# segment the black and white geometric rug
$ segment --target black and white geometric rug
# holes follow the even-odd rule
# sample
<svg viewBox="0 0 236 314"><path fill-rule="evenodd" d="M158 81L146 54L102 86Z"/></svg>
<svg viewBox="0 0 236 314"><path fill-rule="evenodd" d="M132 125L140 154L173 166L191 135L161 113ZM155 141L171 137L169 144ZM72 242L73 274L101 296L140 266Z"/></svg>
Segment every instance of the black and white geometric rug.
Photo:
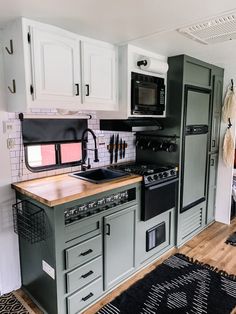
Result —
<svg viewBox="0 0 236 314"><path fill-rule="evenodd" d="M15 296L13 293L9 293L1 296L0 297L0 313L3 314L28 314L30 313L23 305Z"/></svg>
<svg viewBox="0 0 236 314"><path fill-rule="evenodd" d="M229 244L233 246L236 246L236 232L235 232L229 236L225 242L227 244Z"/></svg>
<svg viewBox="0 0 236 314"><path fill-rule="evenodd" d="M151 272L97 312L97 314L191 314L230 314L236 305L236 276L227 274L226 272L217 270L210 266L193 260L182 254L175 254L158 266Z"/></svg>

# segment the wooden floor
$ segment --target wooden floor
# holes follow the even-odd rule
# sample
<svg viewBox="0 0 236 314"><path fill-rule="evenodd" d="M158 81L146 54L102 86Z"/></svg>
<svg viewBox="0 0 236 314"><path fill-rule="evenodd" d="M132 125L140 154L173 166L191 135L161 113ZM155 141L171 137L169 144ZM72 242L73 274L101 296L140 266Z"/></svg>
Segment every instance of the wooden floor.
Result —
<svg viewBox="0 0 236 314"><path fill-rule="evenodd" d="M156 262L140 272L114 290L93 306L82 313L85 314L94 314L104 305L113 299L135 282L140 279L146 274L151 271L167 257L177 252L183 253L200 261L214 266L220 269L222 269L231 274L236 274L236 247L231 246L224 243L227 237L232 233L236 231L236 217L229 226L219 223L214 223L179 249L173 249ZM27 302L34 312L36 314L40 314L42 313L29 299L20 289L16 292L19 293L23 299Z"/></svg>

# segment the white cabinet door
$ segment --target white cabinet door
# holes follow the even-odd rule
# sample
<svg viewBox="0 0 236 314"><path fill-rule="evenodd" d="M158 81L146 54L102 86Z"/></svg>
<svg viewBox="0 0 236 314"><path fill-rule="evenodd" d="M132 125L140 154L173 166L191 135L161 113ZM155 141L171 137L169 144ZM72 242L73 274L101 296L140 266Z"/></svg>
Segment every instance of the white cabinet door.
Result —
<svg viewBox="0 0 236 314"><path fill-rule="evenodd" d="M83 67L82 71L83 79L83 109L106 110L112 110L116 109L116 82L117 84L116 75L116 48L112 46L100 46L96 44L87 42L82 42L82 63Z"/></svg>
<svg viewBox="0 0 236 314"><path fill-rule="evenodd" d="M31 27L31 53L32 57L33 93L33 99L32 106L49 107L59 108L78 109L81 102L80 83L80 52L79 41L63 34L59 32L58 33L52 32L48 29L39 28L35 27Z"/></svg>

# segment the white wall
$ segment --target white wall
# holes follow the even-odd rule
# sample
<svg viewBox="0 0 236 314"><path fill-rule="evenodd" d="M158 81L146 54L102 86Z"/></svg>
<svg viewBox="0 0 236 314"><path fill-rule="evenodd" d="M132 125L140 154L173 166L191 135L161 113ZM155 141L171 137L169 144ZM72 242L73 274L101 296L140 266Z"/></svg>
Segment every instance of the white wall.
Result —
<svg viewBox="0 0 236 314"><path fill-rule="evenodd" d="M220 149L217 180L216 204L216 220L223 223L229 224L230 222L231 200L232 184L233 168L231 167L227 168L223 162L222 155L223 138L228 124L221 122L221 130ZM221 66L225 68L224 83L224 93L225 93L230 83L231 78L233 78L236 85L236 59L231 59L233 60L228 60ZM232 133L235 134L235 123L233 123L232 129Z"/></svg>
<svg viewBox="0 0 236 314"><path fill-rule="evenodd" d="M11 181L11 172L9 152L6 145L6 136L3 132L2 121L7 120L7 114L5 111L6 106L3 91L4 85L3 83L2 52L0 49L0 145L1 149L0 158L0 248L1 252L0 257L0 294L6 293L20 287L20 270L19 265L18 242L17 235L13 231L12 213L11 206L14 201L14 194L10 187Z"/></svg>

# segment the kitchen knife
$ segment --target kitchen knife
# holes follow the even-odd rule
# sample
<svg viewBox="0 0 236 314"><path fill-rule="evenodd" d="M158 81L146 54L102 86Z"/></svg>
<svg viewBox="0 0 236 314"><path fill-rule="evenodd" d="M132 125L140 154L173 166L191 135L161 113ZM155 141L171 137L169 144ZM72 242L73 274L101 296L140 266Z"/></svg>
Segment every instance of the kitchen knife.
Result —
<svg viewBox="0 0 236 314"><path fill-rule="evenodd" d="M125 158L125 155L126 143L124 139L123 144L123 158Z"/></svg>
<svg viewBox="0 0 236 314"><path fill-rule="evenodd" d="M114 133L110 138L109 152L110 154L110 164L114 163L113 162L113 156L114 142Z"/></svg>
<svg viewBox="0 0 236 314"><path fill-rule="evenodd" d="M119 146L118 148L119 144L119 135L118 133L116 137L115 150L115 161L117 164L118 156L118 150Z"/></svg>
<svg viewBox="0 0 236 314"><path fill-rule="evenodd" d="M122 159L122 138L120 139L119 152L119 159Z"/></svg>

